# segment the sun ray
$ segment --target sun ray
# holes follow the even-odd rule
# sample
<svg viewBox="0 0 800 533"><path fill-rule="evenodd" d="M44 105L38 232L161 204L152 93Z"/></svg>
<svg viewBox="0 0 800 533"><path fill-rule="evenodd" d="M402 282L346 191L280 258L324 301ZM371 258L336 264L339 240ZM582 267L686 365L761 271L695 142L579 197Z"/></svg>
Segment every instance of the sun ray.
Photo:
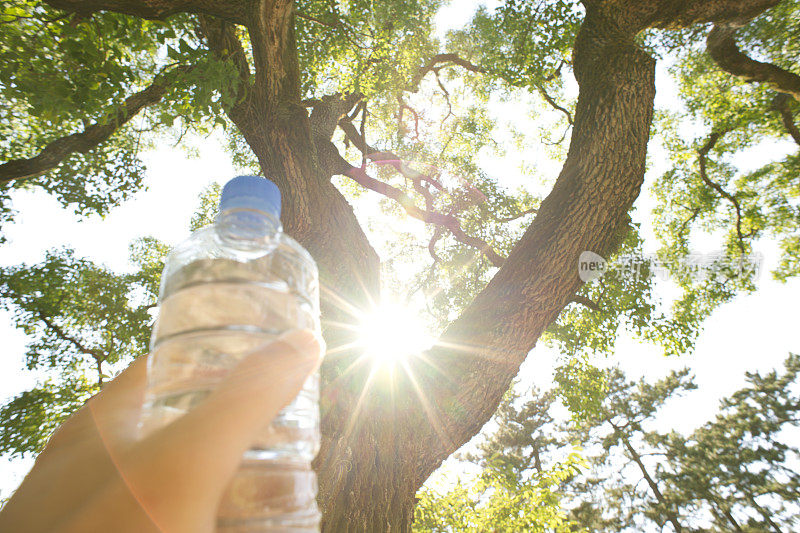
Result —
<svg viewBox="0 0 800 533"><path fill-rule="evenodd" d="M362 356L355 359L346 369L337 376L330 382L329 386L335 386L339 381L343 380L346 376L355 371L357 367L369 363L369 358Z"/></svg>
<svg viewBox="0 0 800 533"><path fill-rule="evenodd" d="M326 352L325 356L328 357L335 355L341 354L341 353L361 347L362 345L360 341L354 341L352 342L346 343L333 348L329 348Z"/></svg>
<svg viewBox="0 0 800 533"><path fill-rule="evenodd" d="M344 312L357 319L363 316L363 311L349 302L343 297L341 296L332 289L321 283L320 288L321 294L328 298L330 302Z"/></svg>
<svg viewBox="0 0 800 533"><path fill-rule="evenodd" d="M370 372L365 382L362 390L350 416L344 432L344 438L347 439L351 434L358 420L358 416L361 410L364 400L368 393L373 379L378 370L377 366L373 365L370 370Z"/></svg>
<svg viewBox="0 0 800 533"><path fill-rule="evenodd" d="M411 369L406 361L400 364L405 371L420 402L432 427L442 441L448 444L448 446L452 446L452 441L446 433L443 426L437 417L435 412L425 396Z"/></svg>
<svg viewBox="0 0 800 533"><path fill-rule="evenodd" d="M436 371L438 375L442 377L450 383L454 383L454 381L432 358L427 355L428 354L424 352L416 355L416 358L432 368Z"/></svg>

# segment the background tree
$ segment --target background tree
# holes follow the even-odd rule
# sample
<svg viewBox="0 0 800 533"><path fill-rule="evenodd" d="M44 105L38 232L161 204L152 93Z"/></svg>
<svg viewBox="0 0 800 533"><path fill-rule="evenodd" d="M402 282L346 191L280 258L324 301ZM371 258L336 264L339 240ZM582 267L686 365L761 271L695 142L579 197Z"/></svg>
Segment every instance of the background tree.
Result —
<svg viewBox="0 0 800 533"><path fill-rule="evenodd" d="M482 469L472 485L460 484L443 494L431 489L421 490L415 512L414 531L509 531L573 532L581 530L562 507L565 483L575 477L585 464L576 451L565 451L565 433L555 425L550 413L554 400L554 395L533 389L524 395L529 400L522 402L521 395L509 391L494 418L498 427L487 439L477 445L477 452L464 455L461 459L473 463Z"/></svg>
<svg viewBox="0 0 800 533"><path fill-rule="evenodd" d="M696 430L687 438L675 433L651 438L664 451L668 467L661 470L658 476L670 487L671 499L686 515L711 516L710 527L714 530L747 531L792 531L800 521L800 510L797 503L800 492L800 478L794 466L800 452L793 435L800 422L798 415L798 373L800 369L800 358L794 354L785 360L783 372L774 371L764 375L747 373L748 386L722 401L720 411L716 418Z"/></svg>
<svg viewBox="0 0 800 533"><path fill-rule="evenodd" d="M655 95L654 52L697 49L698 37L714 24L707 43L712 58L734 85L767 84L783 94L773 114L790 136L797 100L794 50L778 46L794 28L763 13L778 0L508 2L495 13L480 12L470 27L440 43L431 38L432 19L439 2L295 2L282 1L14 0L3 4L0 89L5 104L0 114L4 218L10 219L13 188L39 187L80 213L104 213L142 186L138 150L172 128L176 137L224 126L236 163L274 178L284 194L283 226L311 252L320 266L326 339L336 353L323 365L323 442L317 465L325 529L408 529L416 490L436 467L490 419L525 356L567 305L572 306L559 324L583 323L599 347L611 348L619 322L678 351L690 345L700 319L739 289L752 289L752 279L727 266L699 287L686 277L684 299L670 318L651 303L625 298L627 280L610 280L583 287L576 271L578 255L587 249L608 257L629 239L629 211L642 185ZM379 294L380 263L343 194L355 195L365 188L383 194L396 209L431 226L426 239L433 264L419 284L444 287L433 312L441 331L439 343L422 358L411 359L396 381L396 403L382 402L384 392L368 386L371 370L356 350L343 349L353 342L353 308L367 309ZM480 169L476 153L494 145L492 125L485 110L491 95L505 91L529 92L554 109L569 128L569 149L552 148L565 162L549 193L539 198L506 190ZM698 174L693 178L676 170L661 189L675 195L700 179L713 201L688 207L714 221L733 221L730 249L739 261L762 227L786 238L784 275L795 274L796 190L790 169L774 180L770 170L743 178L748 190L767 184L777 198L727 191L707 160L728 128L715 128L697 150ZM672 223L687 202L667 198L661 211L665 226L665 257L674 256L682 223ZM565 73L573 73L580 89L576 103L558 103ZM578 359L564 367L564 378L581 384L592 370ZM144 240L145 272L157 272L159 244ZM570 343L567 326L549 330L556 342ZM677 169L691 149L691 143L674 151ZM634 294L649 294L649 282L643 277ZM757 50L765 62L755 64L744 53ZM780 8L793 17L796 2L783 2ZM714 103L712 90L697 99ZM28 296L9 296L16 307ZM152 282L141 281L142 291L153 290ZM144 349L131 345L127 357ZM722 125L723 112L710 115Z"/></svg>
<svg viewBox="0 0 800 533"><path fill-rule="evenodd" d="M800 520L800 508L797 504L798 476L793 466L799 450L793 439L798 423L798 355L790 355L782 372L747 373L747 385L721 401L717 417L694 430L665 432L655 429L664 405L695 388L688 370L676 371L653 383L629 381L619 369L608 370L608 395L594 415L577 419L553 402L553 393L509 393L494 418L497 428L476 446L477 452L461 457L483 468L472 483L461 483L442 494L429 488L421 492L414 525L417 531L587 531L600 532L651 531L793 531ZM547 498L531 497L530 487L547 483ZM496 489L498 484L513 490Z"/></svg>

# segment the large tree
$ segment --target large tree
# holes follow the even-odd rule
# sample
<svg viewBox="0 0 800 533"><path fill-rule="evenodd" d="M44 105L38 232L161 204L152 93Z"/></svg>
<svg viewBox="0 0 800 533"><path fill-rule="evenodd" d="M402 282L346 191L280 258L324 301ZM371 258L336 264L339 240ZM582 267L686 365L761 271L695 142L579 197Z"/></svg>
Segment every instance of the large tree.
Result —
<svg viewBox="0 0 800 533"><path fill-rule="evenodd" d="M323 365L322 448L316 462L325 530L408 530L417 489L436 468L489 420L528 352L557 318L547 335L578 352L569 324L591 322L593 348L611 346L619 321L672 352L686 351L702 316L750 282L725 271L698 284L687 276L675 324L638 297L651 294L649 283L615 278L584 286L578 275L578 257L586 250L608 257L622 246L637 247L628 215L644 179L655 92L655 51L679 50L681 74L713 72L705 83L736 86L735 96L686 89L693 113L711 127L705 140L674 138L675 170L666 177L660 213L667 258L684 252L694 223L730 229L729 250L743 257L753 239L771 231L785 240L784 278L797 272L797 216L796 156L739 179L733 191L719 182L736 174L723 159L759 136L798 136L795 121L800 78L792 72L798 55L769 32L772 23L786 40L796 26L795 1L779 5L794 24L762 15L780 0L609 0L508 2L494 13L479 12L468 29L450 35L444 47L430 37L436 0L406 2L247 0L19 0L3 3L0 87L6 105L0 111L3 218L13 217L9 198L17 187L40 187L83 214L108 211L141 187L142 168L136 157L140 145L168 127L204 132L224 126L237 162L275 180L283 192L283 227L312 253L320 268L325 336L334 352ZM442 283L442 265L449 265L459 290L443 290L439 318L445 323L437 345L398 374L392 403L379 388L369 386L373 373L351 346L356 315L379 298L380 262L343 193L354 194L353 184L391 198L408 215L431 225L431 272L420 284ZM472 156L492 132L480 105L458 110L454 88L483 104L497 88L535 93L560 113L571 132L561 171L543 199L508 193L481 172ZM21 319L41 322L47 348L76 350L100 364L118 359L114 342L86 344L41 310L36 294ZM51 304L82 336L81 311L66 297ZM580 91L574 106L557 102L565 72L574 74ZM15 270L6 292L25 285L25 273ZM530 224L513 232L502 227L536 213ZM438 165L424 171L405 162L412 157ZM152 276L128 282L152 293ZM564 370L565 381L582 375L578 362ZM152 247L145 249L143 268L154 271ZM123 311L135 317L146 311L147 304ZM69 254L49 258L60 265L74 260ZM770 112L738 113L759 104ZM86 265L86 279L105 275ZM133 337L122 317L118 333ZM761 199L757 191L766 184L773 194ZM49 262L33 274L50 275ZM698 49L707 33L708 55ZM774 63L750 59L749 50ZM667 132L676 119L659 121Z"/></svg>

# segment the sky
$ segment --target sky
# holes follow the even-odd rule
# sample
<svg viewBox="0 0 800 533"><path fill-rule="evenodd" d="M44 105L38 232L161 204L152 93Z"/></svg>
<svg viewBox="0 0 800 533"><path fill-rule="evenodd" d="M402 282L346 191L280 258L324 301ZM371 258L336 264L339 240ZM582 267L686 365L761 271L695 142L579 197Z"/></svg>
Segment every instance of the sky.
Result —
<svg viewBox="0 0 800 533"><path fill-rule="evenodd" d="M96 216L80 219L43 193L32 191L17 192L14 197L14 207L19 213L14 224L4 227L8 240L0 249L0 265L39 262L47 249L64 246L73 247L79 256L85 256L119 271L130 268L127 260L129 243L137 237L152 235L171 244L177 243L188 235L188 223L198 203L198 195L212 182L223 183L234 175L234 169L219 140L212 137L197 140L199 157L193 158L167 144L141 155L148 169L145 180L146 189L104 218ZM780 366L790 352L800 352L800 338L797 334L797 303L800 299L800 279L781 284L769 278L768 270L776 263L774 243L766 241L755 247L765 254L766 262L757 293L740 297L720 307L706 322L693 354L675 358L664 358L659 349L623 335L609 364L620 364L632 378L658 379L672 369L689 365L696 377L699 389L666 406L661 420L666 425L688 431L706 421L716 412L718 401L744 385L744 371L767 371ZM9 314L0 311L0 338L5 351L0 358L0 403L35 385L38 375L24 371L25 335L11 327ZM651 251L656 248L649 219L653 199L647 188L665 168L666 156L655 142L650 151L653 166L648 172L642 196L637 202L634 219L642 224L647 245ZM520 371L519 380L545 388L550 387L557 354L543 345L533 350ZM511 150L503 158L485 155L484 165L511 186L524 182L519 170L521 159L532 155ZM5 497L16 487L32 464L32 459L15 460L0 457L0 497ZM477 1L458 0L437 15L439 33L467 22ZM657 107L674 106L675 90L663 66L658 67ZM452 481L461 471L449 462L438 475L439 480ZM358 207L374 213L378 197L369 193ZM505 120L515 114L515 108L497 105L498 119ZM542 169L557 173L557 165L543 161ZM766 153L772 154L785 148L773 145ZM568 92L577 90L574 83L568 84Z"/></svg>

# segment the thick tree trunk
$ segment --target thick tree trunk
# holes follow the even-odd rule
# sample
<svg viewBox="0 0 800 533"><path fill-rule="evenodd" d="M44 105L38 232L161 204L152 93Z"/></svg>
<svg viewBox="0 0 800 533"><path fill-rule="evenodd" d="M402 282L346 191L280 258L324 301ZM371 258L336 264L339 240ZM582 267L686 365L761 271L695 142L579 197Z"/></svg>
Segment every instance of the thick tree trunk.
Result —
<svg viewBox="0 0 800 533"><path fill-rule="evenodd" d="M573 136L567 160L553 191L542 205L537 217L490 284L446 331L439 346L395 375L393 396L381 389L388 384L364 384L364 373L350 381L349 393L365 392L354 410L351 400L330 406L323 431L329 436L320 457L321 502L325 511L325 531L407 531L411 519L416 490L441 462L475 434L488 421L529 350L582 284L577 273L579 254L587 249L606 256L617 247L628 224L627 214L642 185L654 94L654 61L599 13L590 10L575 47L575 71L580 87Z"/></svg>

